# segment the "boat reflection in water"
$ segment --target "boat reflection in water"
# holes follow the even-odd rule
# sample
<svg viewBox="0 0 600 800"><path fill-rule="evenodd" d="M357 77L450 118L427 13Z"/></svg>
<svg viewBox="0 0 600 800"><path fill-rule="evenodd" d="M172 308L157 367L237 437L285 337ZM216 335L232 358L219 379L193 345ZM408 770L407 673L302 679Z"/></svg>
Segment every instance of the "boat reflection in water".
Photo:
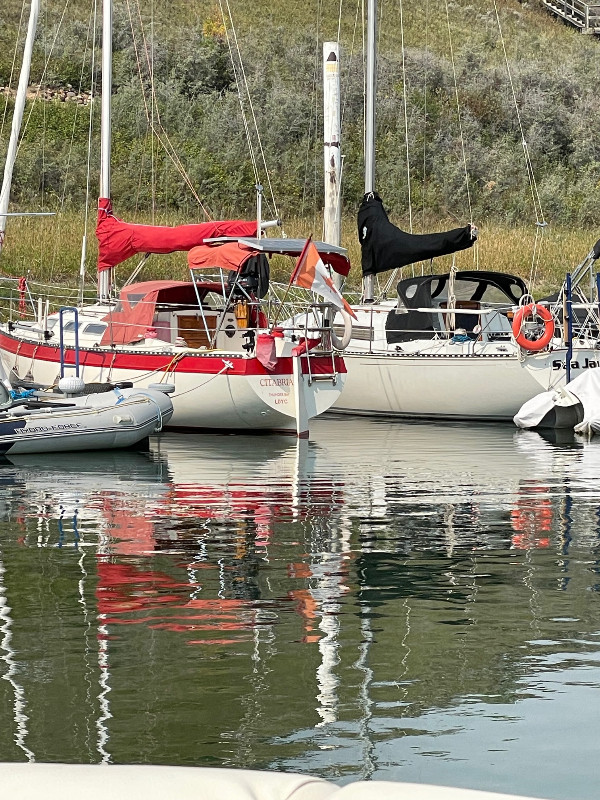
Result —
<svg viewBox="0 0 600 800"><path fill-rule="evenodd" d="M569 796L553 759L542 772L515 766L517 752L531 760L549 757L547 729L564 720L563 694L578 704L579 725L561 745L564 759L578 750L582 785L593 773L595 758L586 759L586 720L600 684L597 613L600 512L596 491L600 443L573 437L561 443L509 426L430 425L338 418L316 421L311 442L272 437L163 434L148 451L76 455L66 460L48 456L15 456L1 467L0 538L0 670L12 692L10 716L0 720L0 760L112 761L220 765L305 771L340 780L369 777L435 782L552 797ZM588 688L573 700L578 671L586 671ZM69 707L64 711L64 681L69 685Z"/></svg>

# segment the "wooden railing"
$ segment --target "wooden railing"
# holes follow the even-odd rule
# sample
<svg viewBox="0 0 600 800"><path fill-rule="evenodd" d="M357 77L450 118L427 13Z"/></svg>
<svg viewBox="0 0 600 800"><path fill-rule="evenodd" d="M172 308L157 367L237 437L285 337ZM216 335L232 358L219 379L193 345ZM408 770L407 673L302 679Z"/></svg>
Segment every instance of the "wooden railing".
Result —
<svg viewBox="0 0 600 800"><path fill-rule="evenodd" d="M583 33L600 34L600 4L591 5L580 0L542 0L542 2L550 11L576 27Z"/></svg>

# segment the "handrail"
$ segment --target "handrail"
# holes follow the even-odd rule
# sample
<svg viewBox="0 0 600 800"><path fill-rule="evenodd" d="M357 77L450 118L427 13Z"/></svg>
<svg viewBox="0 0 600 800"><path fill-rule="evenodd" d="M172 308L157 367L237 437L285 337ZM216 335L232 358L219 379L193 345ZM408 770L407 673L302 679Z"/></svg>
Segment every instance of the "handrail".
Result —
<svg viewBox="0 0 600 800"><path fill-rule="evenodd" d="M543 4L551 11L563 19L579 28L586 33L593 33L600 30L600 9L598 4L591 4L587 3L582 0L542 0Z"/></svg>
<svg viewBox="0 0 600 800"><path fill-rule="evenodd" d="M61 379L64 375L65 367L75 367L75 376L79 378L79 334L78 329L79 325L78 316L78 309L74 307L62 307L59 312L60 351L60 373ZM74 315L75 355L75 365L66 364L64 356L65 352L63 330L63 312L72 312Z"/></svg>

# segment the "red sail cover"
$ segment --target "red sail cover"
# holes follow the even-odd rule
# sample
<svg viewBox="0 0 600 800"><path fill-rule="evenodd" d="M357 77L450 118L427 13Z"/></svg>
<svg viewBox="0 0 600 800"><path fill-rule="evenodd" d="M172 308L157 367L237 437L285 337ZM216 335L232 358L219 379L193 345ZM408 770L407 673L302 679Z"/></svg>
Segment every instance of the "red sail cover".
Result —
<svg viewBox="0 0 600 800"><path fill-rule="evenodd" d="M100 197L99 202L96 235L99 243L98 272L114 267L137 253L165 254L177 251L188 251L192 248L203 243L205 239L223 236L257 236L257 221L234 220L209 222L171 227L165 226L153 226L127 223L115 217L112 212L112 203L110 199Z"/></svg>

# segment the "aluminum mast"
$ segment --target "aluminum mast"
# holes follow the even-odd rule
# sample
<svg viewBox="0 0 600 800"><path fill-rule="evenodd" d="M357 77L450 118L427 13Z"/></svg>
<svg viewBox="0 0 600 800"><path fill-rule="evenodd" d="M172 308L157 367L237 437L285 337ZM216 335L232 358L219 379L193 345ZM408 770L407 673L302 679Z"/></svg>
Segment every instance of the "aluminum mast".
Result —
<svg viewBox="0 0 600 800"><path fill-rule="evenodd" d="M112 13L113 7L112 0L103 0L102 61L101 131L100 197L110 199L111 194L110 181L111 138L111 103L112 81ZM112 283L113 269L107 269L98 274L98 301L106 301L110 298Z"/></svg>
<svg viewBox="0 0 600 800"><path fill-rule="evenodd" d="M374 191L375 187L375 107L376 85L376 0L368 0L367 11L367 47L366 80L365 134L365 194ZM365 302L373 302L374 286L374 275L368 275L363 277L363 298Z"/></svg>
<svg viewBox="0 0 600 800"><path fill-rule="evenodd" d="M6 225L12 179L13 169L16 157L29 80L31 61L39 11L39 0L32 0L31 4L22 64L16 96L13 114L11 132L7 152L2 185L0 193L0 251L1 253Z"/></svg>

